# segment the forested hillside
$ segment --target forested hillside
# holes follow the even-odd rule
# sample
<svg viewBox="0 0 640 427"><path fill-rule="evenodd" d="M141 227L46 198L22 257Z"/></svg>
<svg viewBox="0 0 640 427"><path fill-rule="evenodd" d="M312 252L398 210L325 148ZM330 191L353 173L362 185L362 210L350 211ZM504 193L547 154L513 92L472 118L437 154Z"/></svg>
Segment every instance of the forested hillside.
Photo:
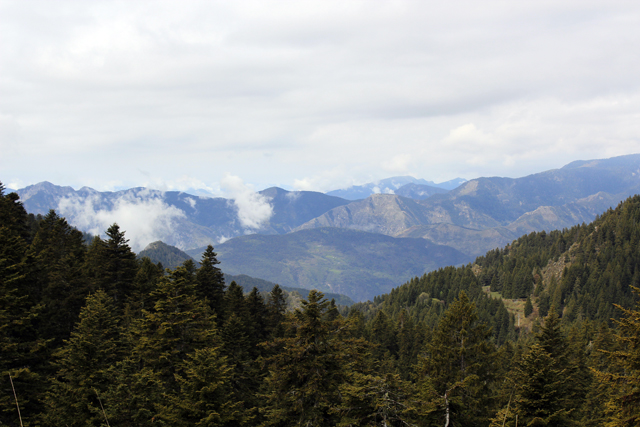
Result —
<svg viewBox="0 0 640 427"><path fill-rule="evenodd" d="M151 425L184 426L335 426L383 425L388 426L569 426L633 426L640 415L638 394L640 317L632 287L638 284L640 261L638 255L640 196L633 197L590 224L552 233L532 233L461 268L448 267L431 272L371 301L343 310L314 290L297 310L287 311L280 287L265 295L253 290L247 294L234 282L226 284L214 248L208 247L197 264L189 260L172 270L164 270L146 258L138 260L127 243L125 232L114 223L106 232L106 239L96 238L87 245L82 235L53 211L42 218L27 214L15 193L6 194L0 183L0 426L142 426ZM530 327L520 326L505 304L515 298L528 299Z"/></svg>

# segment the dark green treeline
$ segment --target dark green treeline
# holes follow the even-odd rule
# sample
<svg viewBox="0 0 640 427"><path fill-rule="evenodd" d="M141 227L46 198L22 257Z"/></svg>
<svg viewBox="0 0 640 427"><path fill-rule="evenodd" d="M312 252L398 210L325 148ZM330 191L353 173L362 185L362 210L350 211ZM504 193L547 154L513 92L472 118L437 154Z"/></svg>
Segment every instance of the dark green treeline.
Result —
<svg viewBox="0 0 640 427"><path fill-rule="evenodd" d="M638 425L640 421L640 317L632 287L638 284L640 198L632 198L591 224L553 233L534 233L501 250L492 251L471 266L445 268L413 280L386 295L346 310L312 290L300 309L287 312L286 297L278 286L265 296L254 290L246 294L236 283L225 284L213 247L207 248L199 265L189 261L170 271L145 259L136 260L123 231L115 224L106 231L106 239L96 238L86 244L84 236L53 211L41 218L26 213L14 192L6 194L0 183L0 425L24 426L294 426L407 426L509 426ZM482 285L510 297L529 298L533 317L539 316L531 333L519 330L501 300L488 297ZM562 263L562 275L548 279L543 270L551 263Z"/></svg>

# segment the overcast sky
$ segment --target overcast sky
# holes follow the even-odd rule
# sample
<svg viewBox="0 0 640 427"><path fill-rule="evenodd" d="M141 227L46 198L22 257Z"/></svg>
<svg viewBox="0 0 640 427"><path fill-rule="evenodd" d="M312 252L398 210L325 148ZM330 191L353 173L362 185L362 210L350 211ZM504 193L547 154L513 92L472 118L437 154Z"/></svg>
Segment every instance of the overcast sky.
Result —
<svg viewBox="0 0 640 427"><path fill-rule="evenodd" d="M146 185L160 190L203 188L218 194L224 177L238 177L258 190L273 185L293 189L325 191L398 175L409 175L439 182L457 177L500 176L517 177L561 166L574 160L600 158L640 152L640 2L607 0L499 1L246 1L0 1L0 181L14 189L45 180L78 188L85 185L104 191Z"/></svg>

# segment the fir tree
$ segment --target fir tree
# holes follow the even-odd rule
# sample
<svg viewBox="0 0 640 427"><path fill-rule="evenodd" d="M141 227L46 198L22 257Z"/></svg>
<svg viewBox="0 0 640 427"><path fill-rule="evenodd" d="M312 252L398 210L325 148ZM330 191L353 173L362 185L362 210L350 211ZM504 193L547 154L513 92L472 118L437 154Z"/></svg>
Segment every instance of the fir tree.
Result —
<svg viewBox="0 0 640 427"><path fill-rule="evenodd" d="M51 390L47 395L47 402L48 409L44 421L49 425L88 426L102 426L105 420L98 397L110 386L112 379L107 369L119 359L122 351L118 321L111 298L101 289L94 294L89 296L86 301L86 306L81 309L79 323L72 333L70 338L61 349L54 354L58 369Z"/></svg>
<svg viewBox="0 0 640 427"><path fill-rule="evenodd" d="M137 324L135 333L139 338L134 353L144 365L148 366L160 373L161 378L168 383L173 384L173 377L180 362L185 359L186 355L198 348L205 348L217 339L217 331L210 308L202 301L197 298L195 290L195 279L191 271L183 267L179 267L159 280L157 288L153 293L156 302L153 309L143 312L144 316Z"/></svg>
<svg viewBox="0 0 640 427"><path fill-rule="evenodd" d="M225 285L224 276L221 270L216 266L221 263L217 260L217 256L212 245L208 245L202 256L199 267L196 274L197 288L196 286L197 295L201 298L206 298L215 314L219 317L219 325L223 320L223 301L225 290Z"/></svg>
<svg viewBox="0 0 640 427"><path fill-rule="evenodd" d="M527 317L533 312L533 306L531 300L529 296L527 296L527 297L524 308L524 316Z"/></svg>
<svg viewBox="0 0 640 427"><path fill-rule="evenodd" d="M194 272L182 265L160 279L152 296L156 302L152 309L142 311L142 318L132 323L128 334L132 347L131 356L113 368L115 386L106 393L116 411L112 413L119 425L151 425L162 408L168 406L168 401L180 391L177 377L184 377L184 361L197 350L220 345L214 317L208 304L196 297Z"/></svg>
<svg viewBox="0 0 640 427"><path fill-rule="evenodd" d="M570 412L563 404L563 393L567 379L552 356L539 343L534 343L519 363L516 373L517 394L514 400L513 406L509 405L499 413L494 419L491 426L505 425L514 426L517 418L518 425L533 426L555 426L559 427L572 425L568 418Z"/></svg>
<svg viewBox="0 0 640 427"><path fill-rule="evenodd" d="M309 300L302 300L302 308L291 314L287 325L289 332L285 338L278 338L268 344L276 352L265 361L269 372L265 383L264 396L264 405L261 412L265 419L263 426L317 425L336 425L339 419L335 411L340 402L340 387L346 380L348 374L360 358L361 349L349 338L348 330L341 316L329 321L325 315L330 307L330 302L325 300L323 294L314 290L309 293Z"/></svg>
<svg viewBox="0 0 640 427"><path fill-rule="evenodd" d="M105 242L97 236L88 249L85 267L86 273L94 289L104 289L114 300L119 309L123 309L125 304L133 290L133 286L138 266L135 253L132 252L124 233L117 224L113 224L105 231L108 238Z"/></svg>
<svg viewBox="0 0 640 427"><path fill-rule="evenodd" d="M277 283L267 297L267 330L272 337L281 337L284 331L282 324L284 319L287 306L285 294Z"/></svg>
<svg viewBox="0 0 640 427"><path fill-rule="evenodd" d="M63 339L68 339L78 319L79 312L84 303L89 292L82 269L84 261L85 250L82 233L72 227L52 210L40 221L39 226L28 252L29 257L33 257L35 264L33 275L35 279L32 288L39 301L43 304L43 310L40 317L40 333L55 340L55 346L61 345Z"/></svg>
<svg viewBox="0 0 640 427"><path fill-rule="evenodd" d="M38 336L36 325L42 307L27 292L32 288L30 274L32 266L27 254L29 232L26 223L27 215L16 193L4 194L4 188L0 182L0 377L0 424L17 425L17 417L13 391L14 387L20 399L20 405L26 417L31 418L41 410L40 403L43 391L42 378L38 368L46 361L47 340ZM8 377L12 376L13 388Z"/></svg>
<svg viewBox="0 0 640 427"><path fill-rule="evenodd" d="M356 371L351 373L349 380L340 386L340 391L342 398L341 402L333 411L339 415L339 421L336 425L345 427L368 426L402 426L413 425L417 411L412 398L414 391L411 383L402 381L398 375L388 374L384 377L371 374L366 374Z"/></svg>
<svg viewBox="0 0 640 427"><path fill-rule="evenodd" d="M553 360L558 369L562 371L565 379L561 393L561 400L560 404L570 412L575 412L579 410L583 403L591 378L586 368L585 364L584 353L582 348L571 347L563 332L559 318L553 309L546 318L540 331L536 336L537 341Z"/></svg>
<svg viewBox="0 0 640 427"><path fill-rule="evenodd" d="M607 404L607 412L610 418L606 426L611 427L634 426L640 425L640 304L636 304L635 309L625 309L619 305L615 306L625 315L617 323L620 332L617 338L619 349L614 351L609 350L609 356L623 368L623 372L607 372L599 371L601 376L613 389L613 396ZM634 292L639 293L639 289L635 287Z"/></svg>
<svg viewBox="0 0 640 427"><path fill-rule="evenodd" d="M417 368L418 376L417 382L420 398L425 404L421 412L426 421L454 425L479 425L487 420L491 406L489 388L492 382L494 346L489 341L490 331L485 324L479 322L475 307L469 300L465 293L461 292L459 296L444 314L425 349L425 353L421 359Z"/></svg>
<svg viewBox="0 0 640 427"><path fill-rule="evenodd" d="M215 347L208 347L201 349L196 349L193 354L188 355L181 369L182 373L175 376L179 389L177 393L169 395L166 404L160 407L157 421L164 422L168 425L179 427L200 426L237 426L246 425L250 419L243 406L242 402L238 400L231 386L232 369L227 363L227 359L221 355L219 348Z"/></svg>

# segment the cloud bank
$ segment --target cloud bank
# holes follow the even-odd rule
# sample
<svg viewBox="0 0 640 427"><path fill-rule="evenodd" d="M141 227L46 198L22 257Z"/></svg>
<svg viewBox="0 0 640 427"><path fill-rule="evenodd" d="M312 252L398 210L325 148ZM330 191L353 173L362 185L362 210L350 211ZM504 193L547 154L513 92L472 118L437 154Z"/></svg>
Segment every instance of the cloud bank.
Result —
<svg viewBox="0 0 640 427"><path fill-rule="evenodd" d="M173 206L168 205L150 192L144 191L136 195L128 193L114 201L112 207L101 207L101 200L97 195L84 199L76 198L64 198L59 201L58 212L69 220L69 222L80 229L96 235L102 235L111 224L117 223L130 241L130 245L134 251L138 252L151 242L159 240L165 240L174 233L172 229L176 220L185 217L184 212Z"/></svg>
<svg viewBox="0 0 640 427"><path fill-rule="evenodd" d="M269 202L268 198L256 192L250 187L245 184L242 179L237 176L227 174L221 182L221 187L224 192L236 207L239 221L243 228L248 229L258 229L265 225L271 217L273 213L273 209Z"/></svg>

